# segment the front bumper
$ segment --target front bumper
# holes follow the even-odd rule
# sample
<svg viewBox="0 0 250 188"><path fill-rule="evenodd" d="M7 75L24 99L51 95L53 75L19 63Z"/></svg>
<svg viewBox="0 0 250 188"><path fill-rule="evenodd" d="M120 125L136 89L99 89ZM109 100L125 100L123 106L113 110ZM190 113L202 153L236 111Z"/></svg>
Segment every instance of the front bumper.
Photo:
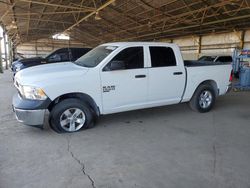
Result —
<svg viewBox="0 0 250 188"><path fill-rule="evenodd" d="M46 110L45 109L35 110L28 110L18 109L14 107L13 108L13 109L15 113L16 118L18 121L24 123L22 124L33 126L42 127L44 123L44 119Z"/></svg>
<svg viewBox="0 0 250 188"><path fill-rule="evenodd" d="M15 113L16 119L26 125L34 126L35 127L42 128L44 123L45 116L46 110L51 102L51 101L48 97L47 99L43 101L37 100L30 100L22 98L19 94L14 94L12 102L13 110Z"/></svg>

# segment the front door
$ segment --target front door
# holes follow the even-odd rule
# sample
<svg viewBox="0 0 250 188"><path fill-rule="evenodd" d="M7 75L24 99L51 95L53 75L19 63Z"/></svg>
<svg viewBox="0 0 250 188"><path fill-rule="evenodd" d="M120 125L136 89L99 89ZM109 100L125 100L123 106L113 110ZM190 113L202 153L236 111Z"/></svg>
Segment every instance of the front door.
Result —
<svg viewBox="0 0 250 188"><path fill-rule="evenodd" d="M144 51L143 47L140 46L136 47L132 47L126 48L120 51L104 68L101 72L103 105L103 110L104 114L116 112L136 109L140 106L146 102L147 90L147 78L148 76L147 69L144 69ZM120 62L122 61L125 65L122 70L114 70L108 69L112 62Z"/></svg>

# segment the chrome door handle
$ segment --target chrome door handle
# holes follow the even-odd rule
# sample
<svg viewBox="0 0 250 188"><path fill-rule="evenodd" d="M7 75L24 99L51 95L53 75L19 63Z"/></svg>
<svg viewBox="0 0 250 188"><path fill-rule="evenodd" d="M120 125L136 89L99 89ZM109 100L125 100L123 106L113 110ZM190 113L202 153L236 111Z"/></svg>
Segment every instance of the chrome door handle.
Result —
<svg viewBox="0 0 250 188"><path fill-rule="evenodd" d="M180 75L184 73L182 72L175 72L172 74L176 75Z"/></svg>
<svg viewBox="0 0 250 188"><path fill-rule="evenodd" d="M145 75L135 75L135 78L145 78L147 76Z"/></svg>

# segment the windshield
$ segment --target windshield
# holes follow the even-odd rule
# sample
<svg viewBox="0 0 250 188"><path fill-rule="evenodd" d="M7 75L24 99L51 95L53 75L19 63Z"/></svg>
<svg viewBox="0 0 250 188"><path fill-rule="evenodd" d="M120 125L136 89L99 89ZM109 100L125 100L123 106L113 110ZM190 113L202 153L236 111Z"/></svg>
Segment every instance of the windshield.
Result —
<svg viewBox="0 0 250 188"><path fill-rule="evenodd" d="M75 61L75 65L76 64L80 66L89 67L94 67L96 66L105 58L118 47L116 46L98 46L81 57Z"/></svg>
<svg viewBox="0 0 250 188"><path fill-rule="evenodd" d="M47 59L57 51L54 51L48 54L43 56L46 60Z"/></svg>
<svg viewBox="0 0 250 188"><path fill-rule="evenodd" d="M214 56L203 56L198 59L200 61L214 61L216 57Z"/></svg>

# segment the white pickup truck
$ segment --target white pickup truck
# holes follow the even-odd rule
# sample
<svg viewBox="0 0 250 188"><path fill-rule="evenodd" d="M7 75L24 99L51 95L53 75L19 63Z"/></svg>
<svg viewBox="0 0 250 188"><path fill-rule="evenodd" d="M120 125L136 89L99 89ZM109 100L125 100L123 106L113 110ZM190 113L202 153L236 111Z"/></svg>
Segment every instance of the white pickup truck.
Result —
<svg viewBox="0 0 250 188"><path fill-rule="evenodd" d="M83 129L90 128L97 117L101 115L146 108L167 105L175 104L183 102L189 102L191 108L199 112L208 112L213 106L217 97L226 93L230 87L231 65L222 64L191 62L193 61L184 62L179 47L174 44L150 42L124 42L120 43L109 43L98 46L74 62L51 64L28 68L21 71L16 74L14 83L19 92L13 97L13 106L17 119L25 124L40 127L43 125L46 110L50 113L49 120L51 127L58 132L73 132Z"/></svg>

